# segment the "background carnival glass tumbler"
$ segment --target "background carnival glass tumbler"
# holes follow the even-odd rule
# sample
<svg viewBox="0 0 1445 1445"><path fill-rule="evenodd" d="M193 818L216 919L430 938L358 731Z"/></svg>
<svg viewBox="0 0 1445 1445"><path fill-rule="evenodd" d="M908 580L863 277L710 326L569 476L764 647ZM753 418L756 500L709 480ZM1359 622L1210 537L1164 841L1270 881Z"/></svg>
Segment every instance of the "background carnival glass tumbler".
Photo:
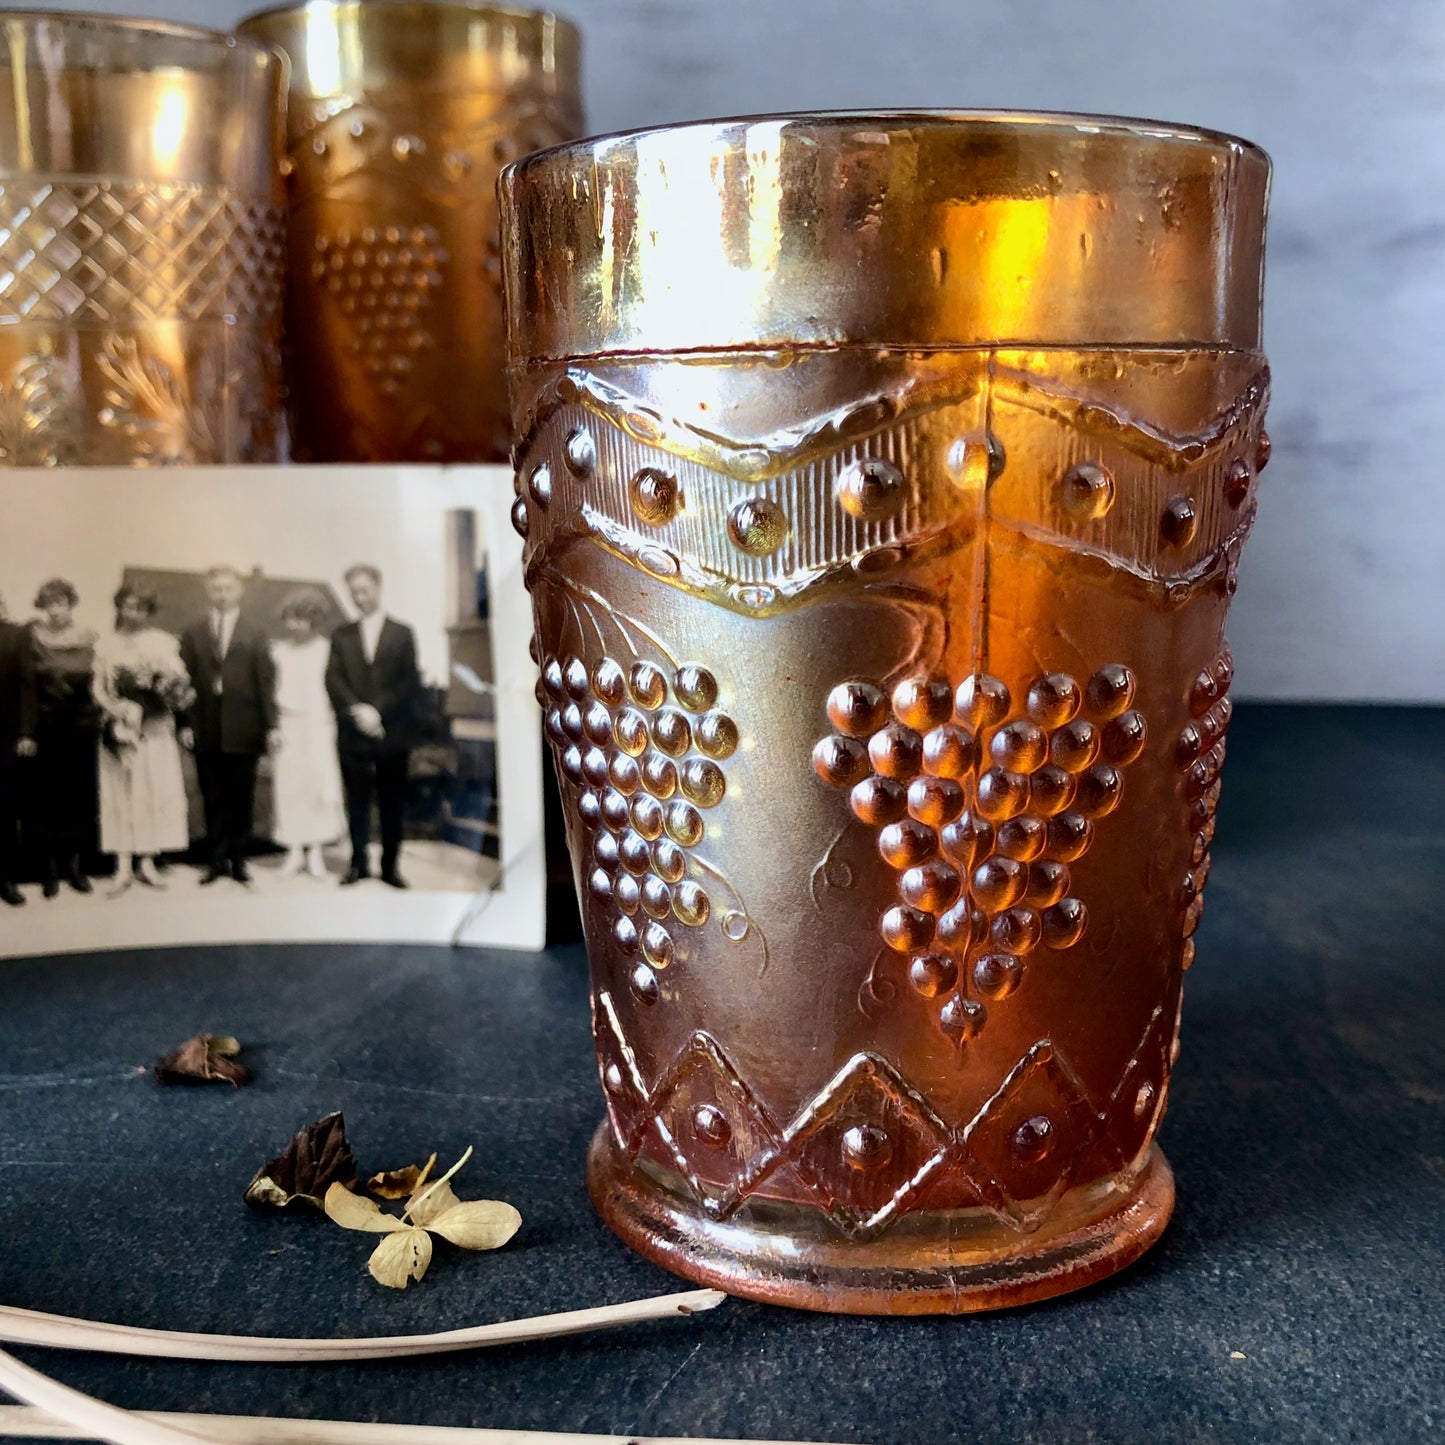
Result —
<svg viewBox="0 0 1445 1445"><path fill-rule="evenodd" d="M547 729L556 751L592 968L595 1036L607 1114L588 1161L592 1198L619 1235L676 1272L758 1299L839 1311L962 1311L1020 1303L1085 1285L1129 1263L1160 1235L1173 1205L1172 1175L1155 1143L1177 1044L1182 975L1192 963L1230 712L1225 616L1267 449L1259 306L1268 159L1242 141L1158 126L1041 115L795 117L691 126L585 142L521 161L503 175L503 212L518 495Z"/></svg>
<svg viewBox="0 0 1445 1445"><path fill-rule="evenodd" d="M263 46L166 23L18 12L0 16L0 391L0 465L252 462L276 460L281 407L280 342L283 241L281 166L283 62Z"/></svg>
<svg viewBox="0 0 1445 1445"><path fill-rule="evenodd" d="M528 151L580 134L577 31L550 13L466 3L313 3L265 12L242 23L241 31L279 46L291 60L288 201L288 379L293 454L300 462L503 462L509 454L495 187L501 165Z"/></svg>

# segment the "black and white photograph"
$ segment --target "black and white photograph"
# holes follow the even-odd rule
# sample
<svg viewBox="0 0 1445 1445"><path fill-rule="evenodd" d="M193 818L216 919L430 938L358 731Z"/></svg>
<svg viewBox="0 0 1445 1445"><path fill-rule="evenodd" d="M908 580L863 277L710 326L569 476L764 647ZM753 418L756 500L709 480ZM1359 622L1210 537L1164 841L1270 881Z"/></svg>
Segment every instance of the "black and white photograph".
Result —
<svg viewBox="0 0 1445 1445"><path fill-rule="evenodd" d="M539 745L530 721L531 670L520 579L499 586L495 565L520 566L491 517L511 498L505 473L484 467L447 473L382 469L319 472L243 471L34 473L2 483L7 526L0 538L0 953L19 954L86 946L288 937L433 939L541 944ZM531 906L489 907L500 892Z"/></svg>

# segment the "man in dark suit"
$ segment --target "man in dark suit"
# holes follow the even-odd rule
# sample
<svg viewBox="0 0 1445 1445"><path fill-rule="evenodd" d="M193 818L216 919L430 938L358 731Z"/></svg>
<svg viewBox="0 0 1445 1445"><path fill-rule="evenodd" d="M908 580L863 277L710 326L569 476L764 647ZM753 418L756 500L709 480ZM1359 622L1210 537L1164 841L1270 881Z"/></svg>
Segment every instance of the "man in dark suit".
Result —
<svg viewBox="0 0 1445 1445"><path fill-rule="evenodd" d="M413 629L384 615L381 571L367 563L351 567L345 578L360 619L339 627L333 634L326 681L338 722L338 746L351 835L352 860L342 884L350 886L370 876L368 854L373 798L381 820L381 880L398 890L408 887L398 869L410 752L417 738L418 708L422 688Z"/></svg>
<svg viewBox="0 0 1445 1445"><path fill-rule="evenodd" d="M15 882L21 790L18 779L23 760L35 757L38 709L35 644L29 629L4 620L0 606L0 900L12 907L26 903Z"/></svg>
<svg viewBox="0 0 1445 1445"><path fill-rule="evenodd" d="M245 586L236 568L214 567L206 576L209 612L182 632L181 653L197 697L180 740L194 750L206 824L207 870L200 881L208 885L229 874L239 883L251 882L246 857L253 835L255 784L260 757L280 746L274 663L267 635L240 612Z"/></svg>

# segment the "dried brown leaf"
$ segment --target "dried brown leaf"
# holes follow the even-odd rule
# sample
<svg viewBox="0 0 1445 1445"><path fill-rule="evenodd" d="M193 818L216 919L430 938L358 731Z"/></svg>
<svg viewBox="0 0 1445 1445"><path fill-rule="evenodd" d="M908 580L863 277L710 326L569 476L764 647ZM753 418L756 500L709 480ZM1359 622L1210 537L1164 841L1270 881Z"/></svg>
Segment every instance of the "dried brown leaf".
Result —
<svg viewBox="0 0 1445 1445"><path fill-rule="evenodd" d="M199 1032L153 1066L155 1077L161 1084L197 1084L213 1082L225 1082L237 1086L249 1083L252 1077L251 1070L235 1060L241 1048L238 1040L230 1036L216 1036Z"/></svg>
<svg viewBox="0 0 1445 1445"><path fill-rule="evenodd" d="M355 1163L346 1135L343 1115L338 1112L328 1115L298 1132L279 1156L262 1166L246 1189L243 1197L248 1206L262 1210L271 1210L324 1212L323 1199L332 1183L338 1183L349 1189L358 1181Z"/></svg>
<svg viewBox="0 0 1445 1445"><path fill-rule="evenodd" d="M328 1189L324 1199L324 1206L327 1217L343 1228L365 1232L395 1232L408 1227L396 1216L385 1213L373 1199L352 1192L340 1183L333 1183Z"/></svg>
<svg viewBox="0 0 1445 1445"><path fill-rule="evenodd" d="M489 1250L501 1247L514 1236L521 1224L521 1216L513 1206L502 1201L482 1200L458 1203L430 1220L426 1228L452 1243L468 1250Z"/></svg>
<svg viewBox="0 0 1445 1445"><path fill-rule="evenodd" d="M421 1188L435 1163L436 1157L434 1152L423 1166L411 1166L374 1175L367 1180L367 1191L381 1198L395 1200L411 1198Z"/></svg>
<svg viewBox="0 0 1445 1445"><path fill-rule="evenodd" d="M371 1256L368 1265L369 1271L378 1282L390 1288L405 1289L410 1279L420 1280L426 1272L432 1258L432 1241L427 1231L418 1227L403 1227L382 1240Z"/></svg>

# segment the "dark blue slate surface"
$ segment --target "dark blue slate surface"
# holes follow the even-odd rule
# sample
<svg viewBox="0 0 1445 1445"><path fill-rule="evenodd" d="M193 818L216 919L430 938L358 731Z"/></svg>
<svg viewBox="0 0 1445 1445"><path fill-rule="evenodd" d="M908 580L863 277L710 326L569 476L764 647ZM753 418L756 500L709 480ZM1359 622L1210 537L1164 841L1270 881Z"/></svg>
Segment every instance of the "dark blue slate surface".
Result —
<svg viewBox="0 0 1445 1445"><path fill-rule="evenodd" d="M1206 918L1186 996L1184 1048L1163 1141L1179 1180L1180 1206L1163 1242L1135 1269L1092 1291L1007 1315L906 1321L831 1319L732 1301L707 1316L573 1341L401 1364L270 1369L21 1352L65 1380L127 1406L592 1431L891 1442L1437 1440L1445 1436L1445 968L1445 711L1241 707L1237 714ZM0 963L0 1300L36 1308L141 1324L268 1334L373 1333L443 1328L666 1291L680 1285L618 1244L593 1217L580 1180L583 1150L600 1108L589 1054L584 964L576 948L536 958L414 948L218 948ZM462 1193L496 1193L518 1204L526 1225L508 1250L479 1258L440 1256L422 1287L391 1295L364 1274L369 1241L320 1223L254 1217L238 1201L251 1170L301 1123L341 1107L364 1168L478 1146ZM238 1033L259 1076L250 1090L162 1090L135 1069L198 1028Z"/></svg>

